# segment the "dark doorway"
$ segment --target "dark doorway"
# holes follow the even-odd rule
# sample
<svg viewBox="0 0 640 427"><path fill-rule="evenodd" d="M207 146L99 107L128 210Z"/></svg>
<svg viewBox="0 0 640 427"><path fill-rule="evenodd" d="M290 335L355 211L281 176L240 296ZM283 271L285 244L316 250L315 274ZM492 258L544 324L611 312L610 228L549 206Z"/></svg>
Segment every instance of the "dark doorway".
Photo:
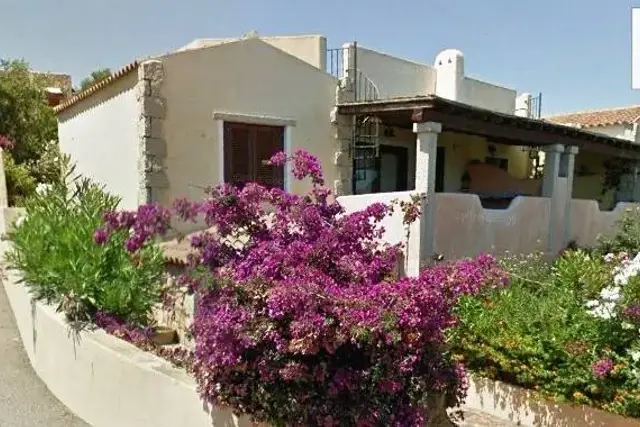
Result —
<svg viewBox="0 0 640 427"><path fill-rule="evenodd" d="M437 147L436 161L436 165L435 192L444 192L445 162L445 147Z"/></svg>
<svg viewBox="0 0 640 427"><path fill-rule="evenodd" d="M363 156L359 159L354 161L354 194L364 194L385 192L408 191L408 180L407 176L408 168L408 149L404 147L400 147L387 145L380 145L377 157L367 159Z"/></svg>
<svg viewBox="0 0 640 427"><path fill-rule="evenodd" d="M408 148L385 145L380 146L379 160L380 180L378 188L378 192L408 191L407 178L408 156Z"/></svg>

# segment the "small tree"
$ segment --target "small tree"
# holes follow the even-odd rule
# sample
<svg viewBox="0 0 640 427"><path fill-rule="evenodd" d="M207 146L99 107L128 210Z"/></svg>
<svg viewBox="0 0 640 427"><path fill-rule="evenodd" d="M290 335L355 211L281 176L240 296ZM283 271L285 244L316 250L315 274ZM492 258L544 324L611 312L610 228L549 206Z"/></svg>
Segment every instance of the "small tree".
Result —
<svg viewBox="0 0 640 427"><path fill-rule="evenodd" d="M0 60L0 135L12 141L13 148L4 157L8 196L10 205L20 205L23 199L33 194L39 183L51 183L60 178L59 161L58 163L59 151L57 141L57 125L54 111L48 106L44 89L48 84L46 75L37 75L31 72L27 63L23 60Z"/></svg>
<svg viewBox="0 0 640 427"><path fill-rule="evenodd" d="M81 91L85 90L97 83L111 76L112 74L110 68L102 68L92 72L89 77L87 77L81 81L80 86Z"/></svg>

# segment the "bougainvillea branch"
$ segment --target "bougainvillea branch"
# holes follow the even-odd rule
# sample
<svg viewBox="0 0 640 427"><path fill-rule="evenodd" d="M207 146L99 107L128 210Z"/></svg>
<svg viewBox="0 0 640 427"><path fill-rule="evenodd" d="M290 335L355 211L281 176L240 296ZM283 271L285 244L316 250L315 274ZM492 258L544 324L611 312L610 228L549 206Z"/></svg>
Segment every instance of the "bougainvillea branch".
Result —
<svg viewBox="0 0 640 427"><path fill-rule="evenodd" d="M14 148L15 144L15 142L10 138L4 135L0 134L0 149L7 150Z"/></svg>
<svg viewBox="0 0 640 427"><path fill-rule="evenodd" d="M191 260L192 273L181 280L199 294L192 333L196 344L193 369L202 396L208 403L227 405L260 421L289 426L422 426L429 415L424 405L425 398L444 394L448 406L458 405L465 392L464 369L448 358L443 331L456 323L451 310L461 295L475 293L487 286L503 286L505 277L491 256L455 263L445 263L423 271L418 278L395 278L394 273L401 245L380 244L383 231L380 223L394 208L377 202L358 212L347 214L325 187L319 161L301 150L288 157L283 153L276 154L269 163L280 166L290 161L292 175L299 179L311 178L311 190L304 197L250 183L240 189L226 184L211 189L206 199L196 202L177 200L172 211L155 205L140 207L137 212L105 212L105 225L94 235L97 243L103 242L111 231L124 228L132 233L126 249L134 253L146 240L168 229L172 215L188 222L201 217L210 228L190 241L196 253ZM413 222L419 215L414 203L404 222Z"/></svg>

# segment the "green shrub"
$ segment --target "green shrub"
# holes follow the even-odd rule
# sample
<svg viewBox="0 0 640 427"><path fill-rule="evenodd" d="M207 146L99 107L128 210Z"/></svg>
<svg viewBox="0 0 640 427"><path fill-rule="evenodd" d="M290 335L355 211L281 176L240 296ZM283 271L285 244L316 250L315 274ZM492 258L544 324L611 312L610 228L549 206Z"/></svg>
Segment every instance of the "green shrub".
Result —
<svg viewBox="0 0 640 427"><path fill-rule="evenodd" d="M89 321L96 312L108 313L137 325L148 324L152 307L159 302L162 289L163 267L162 255L158 248L149 244L133 256L124 249L124 243L128 236L122 232L117 233L104 245L97 245L94 241L94 232L102 223L102 212L114 210L118 204L118 199L87 179L75 179L69 184L57 184L26 200L26 217L8 236L13 246L6 256L10 265L22 272L24 282L36 299L57 304L60 311L65 312L71 321Z"/></svg>
<svg viewBox="0 0 640 427"><path fill-rule="evenodd" d="M604 255L610 253L615 253L626 252L634 255L640 252L640 208L628 209L616 223L616 233L611 237L600 237L596 246L597 253Z"/></svg>
<svg viewBox="0 0 640 427"><path fill-rule="evenodd" d="M613 280L611 266L605 262L603 257L596 253L592 254L580 249L571 251L565 251L561 257L556 260L552 268L553 275L551 277L555 282L556 286L561 288L567 287L576 292L576 297L584 299L592 299L607 285Z"/></svg>
<svg viewBox="0 0 640 427"><path fill-rule="evenodd" d="M640 397L638 393L638 373L629 351L639 347L640 342L637 328L630 328L617 318L606 319L592 314L586 304L612 283L614 266L603 261L601 257L578 250L566 252L552 264L545 264L539 257L511 258L502 261L511 274L510 284L506 289L492 290L482 295L465 297L457 307L458 323L449 336L456 353L467 365L469 369L480 375L537 390L543 395L556 400L587 404L627 416L640 417ZM607 373L602 376L597 374L603 370Z"/></svg>

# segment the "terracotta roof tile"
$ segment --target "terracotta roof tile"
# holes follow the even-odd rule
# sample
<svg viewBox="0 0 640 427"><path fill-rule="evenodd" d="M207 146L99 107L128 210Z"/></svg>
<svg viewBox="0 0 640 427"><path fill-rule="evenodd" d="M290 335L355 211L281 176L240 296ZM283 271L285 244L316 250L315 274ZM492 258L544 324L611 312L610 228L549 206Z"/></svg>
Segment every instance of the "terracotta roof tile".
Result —
<svg viewBox="0 0 640 427"><path fill-rule="evenodd" d="M114 73L109 77L100 81L87 89L76 94L55 107L54 108L54 112L59 113L87 97L127 75L136 70L140 63L136 60L128 64Z"/></svg>
<svg viewBox="0 0 640 427"><path fill-rule="evenodd" d="M553 116L545 118L545 120L559 124L570 125L577 125L584 128L608 126L610 125L629 124L640 122L640 105L634 106L608 109L580 112L568 114Z"/></svg>

